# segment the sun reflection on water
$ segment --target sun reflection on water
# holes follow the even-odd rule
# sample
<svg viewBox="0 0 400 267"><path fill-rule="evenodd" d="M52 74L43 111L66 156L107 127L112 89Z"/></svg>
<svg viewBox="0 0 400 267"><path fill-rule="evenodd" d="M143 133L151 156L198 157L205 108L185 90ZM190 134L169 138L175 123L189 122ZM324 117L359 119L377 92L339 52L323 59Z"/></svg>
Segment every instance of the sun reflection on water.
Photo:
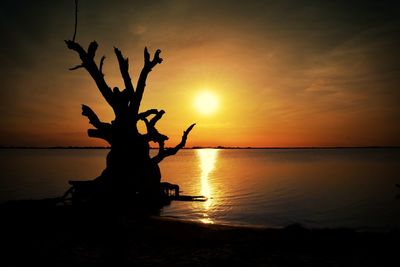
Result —
<svg viewBox="0 0 400 267"><path fill-rule="evenodd" d="M197 150L197 154L200 160L200 167L201 171L200 182L201 192L200 190L201 195L205 196L209 199L203 203L204 212L203 217L200 221L204 223L214 223L209 217L207 213L213 203L212 194L213 196L213 189L210 183L209 179L210 173L214 170L218 152L218 150L214 149L201 149Z"/></svg>

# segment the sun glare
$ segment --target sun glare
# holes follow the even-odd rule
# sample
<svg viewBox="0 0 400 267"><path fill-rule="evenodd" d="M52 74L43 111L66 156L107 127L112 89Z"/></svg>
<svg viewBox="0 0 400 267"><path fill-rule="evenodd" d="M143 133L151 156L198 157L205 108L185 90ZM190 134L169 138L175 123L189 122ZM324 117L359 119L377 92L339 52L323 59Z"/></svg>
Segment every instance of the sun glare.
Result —
<svg viewBox="0 0 400 267"><path fill-rule="evenodd" d="M210 178L212 178L212 174L211 174L215 167L217 160L218 150L214 149L200 149L196 151L200 161L201 176L200 179L201 195L205 196L209 198L204 204L204 209L203 218L200 219L201 222L206 223L213 223L213 220L209 217L208 212L213 202L213 190L210 182Z"/></svg>
<svg viewBox="0 0 400 267"><path fill-rule="evenodd" d="M196 95L194 104L197 111L202 114L207 115L209 115L215 112L218 108L218 99L214 93L208 91L204 91Z"/></svg>

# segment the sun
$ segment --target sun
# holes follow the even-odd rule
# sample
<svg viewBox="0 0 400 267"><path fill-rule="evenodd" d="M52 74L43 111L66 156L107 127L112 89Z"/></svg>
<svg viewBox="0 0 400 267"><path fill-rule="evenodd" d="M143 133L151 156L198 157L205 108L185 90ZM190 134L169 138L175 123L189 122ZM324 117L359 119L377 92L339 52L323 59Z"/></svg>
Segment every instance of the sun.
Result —
<svg viewBox="0 0 400 267"><path fill-rule="evenodd" d="M209 91L203 91L198 94L197 94L195 98L194 105L195 107L198 112L205 115L209 115L215 113L218 108L219 103L218 100L217 96L213 93Z"/></svg>

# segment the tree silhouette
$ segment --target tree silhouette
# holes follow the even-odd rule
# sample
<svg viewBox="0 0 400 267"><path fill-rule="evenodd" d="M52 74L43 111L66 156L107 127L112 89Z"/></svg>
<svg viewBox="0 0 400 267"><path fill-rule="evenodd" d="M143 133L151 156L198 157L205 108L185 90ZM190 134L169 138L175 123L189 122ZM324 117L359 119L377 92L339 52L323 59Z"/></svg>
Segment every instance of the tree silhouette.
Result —
<svg viewBox="0 0 400 267"><path fill-rule="evenodd" d="M147 49L144 49L144 64L135 87L134 87L128 70L129 66L128 58L124 58L120 50L114 47L115 54L118 60L120 72L124 82L125 89L121 90L115 86L112 90L105 80L102 70L105 58L101 57L98 66L94 59L98 45L95 41L91 42L86 50L78 43L73 40L66 40L67 47L77 53L81 60L81 64L69 70L84 68L90 74L104 98L114 111L115 119L110 123L102 122L91 108L86 105L82 105L82 115L87 117L94 128L88 129L88 136L105 140L110 144L111 148L106 160L106 167L99 177L89 183L71 182L76 196L81 192L80 200L84 199L89 202L95 203L112 202L130 204L162 205L167 197L163 192L166 192L160 187L161 173L158 164L165 158L175 154L184 147L188 136L195 124L188 127L183 133L180 143L173 148L166 148L164 144L168 137L160 133L155 126L165 112L163 110L151 109L140 113L140 105L146 85L147 77L154 67L162 62L160 55L161 50L156 51L152 59ZM150 142L158 143L158 152L154 157L150 157ZM146 134L141 134L138 129L138 124L140 120L144 121L147 129Z"/></svg>

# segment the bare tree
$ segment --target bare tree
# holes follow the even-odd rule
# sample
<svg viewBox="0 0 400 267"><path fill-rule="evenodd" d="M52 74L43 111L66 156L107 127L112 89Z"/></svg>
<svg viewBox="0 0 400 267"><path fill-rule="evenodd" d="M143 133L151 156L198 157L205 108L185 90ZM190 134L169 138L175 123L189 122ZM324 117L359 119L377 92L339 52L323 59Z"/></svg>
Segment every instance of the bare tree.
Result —
<svg viewBox="0 0 400 267"><path fill-rule="evenodd" d="M102 69L106 57L102 56L98 64L94 61L98 45L95 41L91 42L86 50L78 43L73 40L66 41L68 48L76 52L81 59L81 63L70 70L84 68L90 75L96 84L98 89L106 101L112 108L116 118L109 123L101 121L93 110L88 105L82 105L82 115L86 116L94 128L88 129L88 136L105 140L110 144L111 148L107 156L106 167L100 176L94 180L93 187L96 193L92 194L96 200L132 202L137 203L160 203L164 197L160 188L161 173L158 164L165 158L175 154L184 147L188 136L195 124L190 125L183 133L180 143L173 148L166 148L164 144L168 137L160 133L155 126L165 112L154 108L140 113L140 106L145 88L148 75L163 60L160 56L161 50L157 50L152 58L146 47L144 51L144 64L135 87L133 84L129 72L129 60L123 56L118 48L113 49L118 60L120 72L123 79L125 88L121 90L115 86L112 90L106 81ZM151 157L149 142L158 142L158 152L155 156ZM145 123L148 130L144 135L138 131L138 123L142 119Z"/></svg>

